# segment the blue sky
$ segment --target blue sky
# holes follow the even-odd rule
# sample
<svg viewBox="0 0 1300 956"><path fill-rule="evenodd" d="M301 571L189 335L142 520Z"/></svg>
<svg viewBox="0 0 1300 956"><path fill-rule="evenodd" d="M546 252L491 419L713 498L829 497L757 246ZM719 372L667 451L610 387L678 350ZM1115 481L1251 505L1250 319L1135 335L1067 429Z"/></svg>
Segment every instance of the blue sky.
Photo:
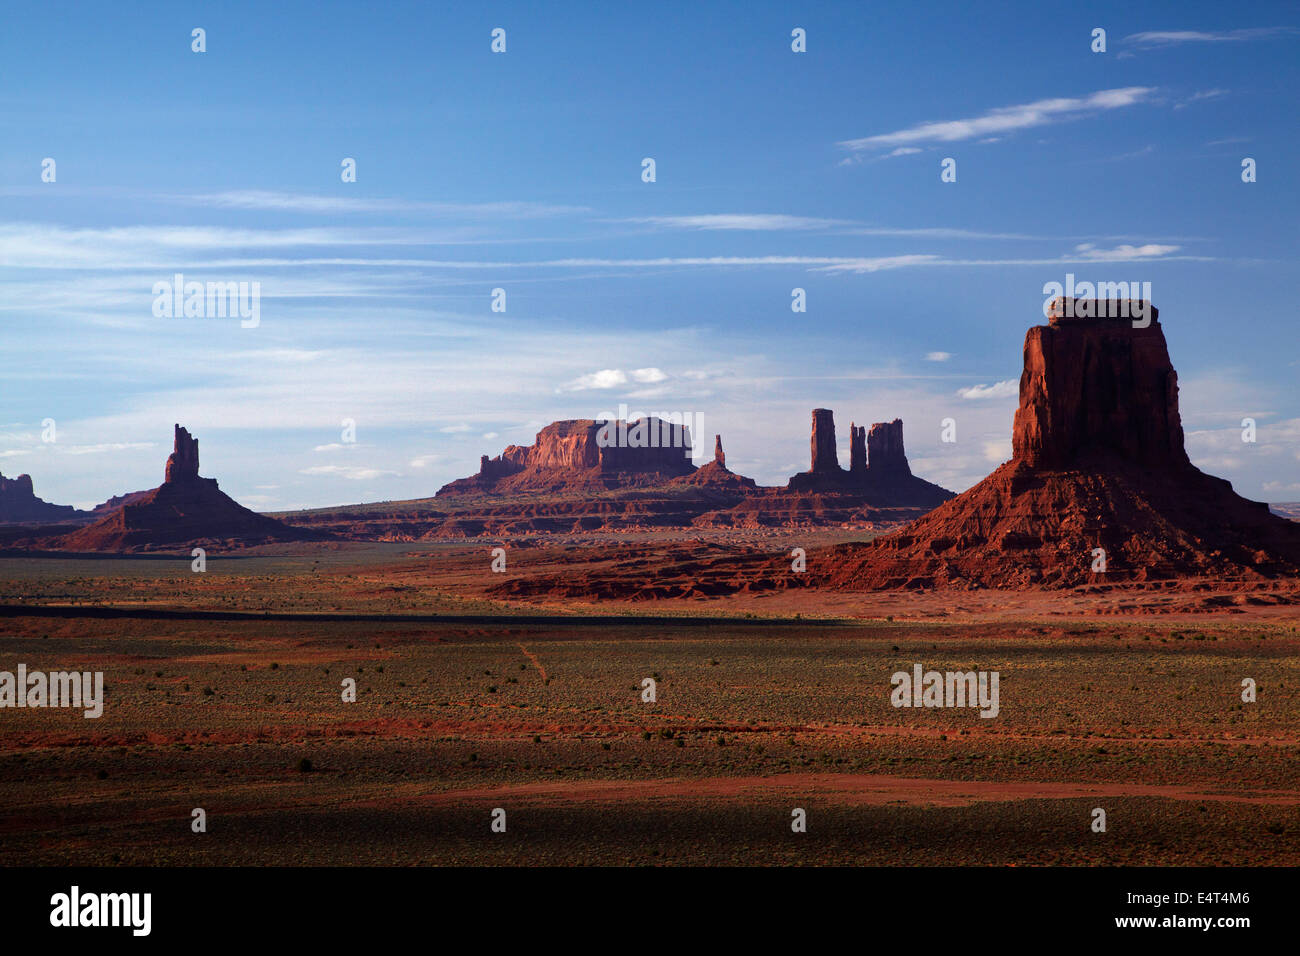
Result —
<svg viewBox="0 0 1300 956"><path fill-rule="evenodd" d="M1183 416L1192 460L1254 499L1300 500L1300 428L1295 311L1300 13L1295 4L910 4L156 4L124 18L119 4L14 6L0 40L0 310L6 353L0 376L0 472L31 473L42 498L84 505L160 482L174 421L200 438L203 472L244 503L265 510L424 496L552 420L629 409L702 415L706 450L721 431L731 468L773 484L806 467L810 408L833 407L844 446L849 424L902 418L914 472L961 491L1007 458L1025 328L1042 321L1043 283L1065 279L1150 282L1180 378ZM260 282L262 321L154 317L152 287L179 272L191 280ZM791 313L792 288L806 289L807 313ZM1242 443L1240 422L1257 419L1258 442ZM957 420L957 443L939 442L945 417ZM1256 159L1258 182L1241 182L1242 158ZM940 182L940 162L956 159L957 182ZM357 160L357 182L340 181L343 158ZM793 28L806 30L807 53L791 52ZM191 52L192 28L205 29L207 52ZM490 52L495 27L506 29L506 53ZM1105 54L1090 51L1095 27L1107 30ZM492 289L506 289L506 312L491 311ZM642 182L642 158L655 158L656 182ZM342 419L356 421L356 443L341 441ZM57 441L41 441L43 419L57 421ZM45 157L56 160L56 182L40 180Z"/></svg>

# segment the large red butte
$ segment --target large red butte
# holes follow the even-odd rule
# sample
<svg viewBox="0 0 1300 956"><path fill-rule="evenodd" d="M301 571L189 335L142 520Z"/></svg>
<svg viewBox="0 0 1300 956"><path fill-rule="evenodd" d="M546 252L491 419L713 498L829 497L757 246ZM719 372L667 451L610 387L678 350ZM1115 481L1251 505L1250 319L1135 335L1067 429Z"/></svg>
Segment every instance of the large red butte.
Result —
<svg viewBox="0 0 1300 956"><path fill-rule="evenodd" d="M1190 463L1184 448L1176 377L1155 308L1148 326L1138 327L1129 319L1056 317L1026 333L1019 407L1014 418L1013 457L983 481L894 534L865 545L843 545L809 557L809 571L817 583L853 588L887 588L1068 586L1203 577L1250 580L1300 574L1300 526L1270 513L1267 506L1238 496L1227 481L1204 474ZM1100 315L1108 303L1094 302L1073 312Z"/></svg>

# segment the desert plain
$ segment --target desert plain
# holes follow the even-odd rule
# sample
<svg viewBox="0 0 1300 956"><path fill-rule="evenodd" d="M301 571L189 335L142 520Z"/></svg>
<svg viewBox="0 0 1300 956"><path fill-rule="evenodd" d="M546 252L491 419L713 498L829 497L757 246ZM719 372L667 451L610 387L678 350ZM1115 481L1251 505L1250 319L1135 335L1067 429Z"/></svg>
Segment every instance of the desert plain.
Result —
<svg viewBox="0 0 1300 956"><path fill-rule="evenodd" d="M187 552L123 555L9 552L0 557L0 647L30 669L103 671L107 699L100 719L60 709L6 710L0 741L0 865L676 865L1294 865L1300 861L1300 585L1291 579L1247 584L1188 579L1052 590L876 591L747 586L793 552L872 537L853 529L680 529L434 542L297 542L210 553L200 574ZM1000 673L1000 709L992 720L973 709L892 707L891 674L923 668ZM493 571L493 547L505 548L506 569ZM1242 701L1245 678L1258 686L1254 702ZM656 700L643 701L644 679L655 681ZM195 809L204 810L206 832L194 832ZM347 678L355 681L356 701L342 700Z"/></svg>

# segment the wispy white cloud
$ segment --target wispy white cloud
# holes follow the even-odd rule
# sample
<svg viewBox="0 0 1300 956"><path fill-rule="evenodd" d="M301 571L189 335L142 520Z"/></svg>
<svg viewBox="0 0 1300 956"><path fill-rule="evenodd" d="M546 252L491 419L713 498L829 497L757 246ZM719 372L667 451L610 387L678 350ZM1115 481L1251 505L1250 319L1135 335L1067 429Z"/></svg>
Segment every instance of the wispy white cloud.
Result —
<svg viewBox="0 0 1300 956"><path fill-rule="evenodd" d="M203 226L133 226L102 228L75 228L41 223L11 222L0 224L0 266L19 268L169 268L186 261L181 257L201 254L249 252L254 250L435 245L462 241L463 237L454 233L394 228L320 227L290 229L244 229Z"/></svg>
<svg viewBox="0 0 1300 956"><path fill-rule="evenodd" d="M129 305L135 309L161 273L169 278L172 271L241 270L240 278L266 280L268 269L332 269L328 274L263 281L262 298L373 297L379 293L400 294L391 284L402 281L401 270L427 281L441 272L538 270L799 267L830 272L866 273L923 265L1017 265L1021 260L954 260L928 252L869 257L788 255L736 256L665 256L649 258L576 257L538 260L514 259L369 258L362 256L243 257L238 254L261 249L436 244L444 240L415 230L326 228L259 230L194 227L132 227L101 229L76 229L31 223L0 223L0 268L139 272L135 285L97 288L93 299L97 307ZM841 231L843 235L944 239L1035 239L1027 235L939 227L903 228L865 226ZM84 277L78 277L74 287L62 290L45 281L21 284L32 295L22 300L27 308L39 304L84 311L89 291ZM312 351L298 349L297 355L302 362L314 359ZM11 310L12 296L0 304L0 311ZM1154 253L1138 251L1135 257L1150 257Z"/></svg>
<svg viewBox="0 0 1300 956"><path fill-rule="evenodd" d="M1035 127L1061 120L1078 118L1087 114L1130 106L1148 99L1156 89L1152 87L1126 87L1094 92L1084 97L1062 97L1040 100L1030 103L993 109L979 116L965 119L924 123L893 132L839 142L841 147L854 151L860 151L912 145L922 143L955 142Z"/></svg>
<svg viewBox="0 0 1300 956"><path fill-rule="evenodd" d="M841 272L859 274L865 274L913 266L942 264L942 257L934 254L915 254L911 255L879 257L844 257L828 258L824 263L807 263L812 270L833 273Z"/></svg>
<svg viewBox="0 0 1300 956"><path fill-rule="evenodd" d="M1005 233L942 227L929 227L905 228L868 226L863 228L846 229L843 234L854 235L911 238L953 239L964 240L1029 240L1046 238L1018 233Z"/></svg>
<svg viewBox="0 0 1300 956"><path fill-rule="evenodd" d="M514 201L475 203L457 203L411 200L394 198L318 195L260 190L234 190L215 193L170 195L163 198L175 201L228 209L276 211L331 215L342 213L413 213L471 219L483 218L526 219L580 214L590 212L589 207Z"/></svg>
<svg viewBox="0 0 1300 956"><path fill-rule="evenodd" d="M1089 160L1085 160L1085 162L1115 162L1152 155L1155 151L1156 147L1152 144L1147 144L1136 149L1113 155Z"/></svg>
<svg viewBox="0 0 1300 956"><path fill-rule="evenodd" d="M628 380L626 373L618 369L604 369L577 378L560 386L556 391L578 391L598 389L609 389L619 387L627 384Z"/></svg>
<svg viewBox="0 0 1300 956"><path fill-rule="evenodd" d="M332 465L321 465L298 470L300 474L309 475L335 476L350 480L370 480L381 477L397 475L399 473L380 469L356 466Z"/></svg>
<svg viewBox="0 0 1300 956"><path fill-rule="evenodd" d="M661 369L653 367L635 369L627 373L620 369L605 369L580 376L557 387L556 392L570 392L618 388L632 383L655 384L666 381L669 377ZM642 397L649 393L643 391L636 393L635 397Z"/></svg>
<svg viewBox="0 0 1300 956"><path fill-rule="evenodd" d="M887 260L843 260L812 267L812 271L832 273L869 273L889 268L920 267L943 267L1000 268L1030 266L1066 266L1101 261L1115 262L1194 261L1216 261L1215 257L1186 255L1174 256L1167 253L1181 247L1146 244L1142 246L1121 246L1111 250L1090 249L1077 252L1073 255L1051 258L961 259L930 255L891 258Z"/></svg>
<svg viewBox="0 0 1300 956"><path fill-rule="evenodd" d="M349 451L363 447L362 443L352 442L343 443L337 442L323 444L312 447L314 452L324 452Z"/></svg>
<svg viewBox="0 0 1300 956"><path fill-rule="evenodd" d="M641 217L624 219L615 221L679 228L706 230L768 231L804 230L822 228L844 224L845 220L777 214L748 214L736 213Z"/></svg>
<svg viewBox="0 0 1300 956"><path fill-rule="evenodd" d="M990 239L1026 240L1046 238L1040 236L945 227L896 227L868 225L850 220L797 216L781 214L708 214L673 216L647 217L617 221L647 223L668 227L707 230L793 231L819 229L833 230L836 235L855 235L888 237L985 240ZM918 148L907 152L922 152Z"/></svg>
<svg viewBox="0 0 1300 956"><path fill-rule="evenodd" d="M448 456L440 454L426 454L414 458L408 463L409 467L417 469L422 469L432 465L443 464L451 460Z"/></svg>
<svg viewBox="0 0 1300 956"><path fill-rule="evenodd" d="M1215 88L1196 92L1189 97L1176 103L1173 109L1182 109L1194 103L1212 99L1216 99L1228 95L1230 90Z"/></svg>
<svg viewBox="0 0 1300 956"><path fill-rule="evenodd" d="M925 151L920 147L900 146L887 153L880 154L871 158L875 163L886 159L918 154ZM856 152L842 160L836 165L843 166L850 166L857 165L865 161L866 157L862 152Z"/></svg>
<svg viewBox="0 0 1300 956"><path fill-rule="evenodd" d="M1075 251L1084 259L1100 261L1129 261L1163 257L1179 250L1181 246L1150 243L1139 246L1123 244L1111 249L1101 249L1090 243L1084 243L1075 247Z"/></svg>
<svg viewBox="0 0 1300 956"><path fill-rule="evenodd" d="M1017 396L1019 384L1016 379L1000 381L991 385L981 384L959 389L957 395L965 400L979 400L1000 399Z"/></svg>
<svg viewBox="0 0 1300 956"><path fill-rule="evenodd" d="M1213 32L1184 30L1170 31L1147 31L1126 35L1123 42L1141 47L1165 47L1193 43L1211 43L1236 42L1296 35L1300 33L1295 27L1280 27L1252 28Z"/></svg>
<svg viewBox="0 0 1300 956"><path fill-rule="evenodd" d="M84 445L61 446L59 450L66 454L76 455L95 454L118 451L156 447L156 442L115 442Z"/></svg>
<svg viewBox="0 0 1300 956"><path fill-rule="evenodd" d="M944 351L933 351L928 353L927 353L925 357L927 361L936 362L946 362L951 359L952 353Z"/></svg>

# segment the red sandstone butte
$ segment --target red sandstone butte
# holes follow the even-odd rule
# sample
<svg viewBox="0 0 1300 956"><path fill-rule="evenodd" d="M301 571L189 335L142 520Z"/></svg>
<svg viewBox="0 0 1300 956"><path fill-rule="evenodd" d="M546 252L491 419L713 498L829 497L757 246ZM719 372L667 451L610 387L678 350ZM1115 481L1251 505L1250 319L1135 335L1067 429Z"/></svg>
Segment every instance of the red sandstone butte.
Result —
<svg viewBox="0 0 1300 956"><path fill-rule="evenodd" d="M652 486L695 472L689 428L652 417L631 421L564 420L552 423L539 431L533 446L508 446L498 458L481 457L478 474L446 484L438 491L437 496L480 493L508 494L573 490L593 490Z"/></svg>
<svg viewBox="0 0 1300 956"><path fill-rule="evenodd" d="M1158 467L1184 468L1188 465L1178 407L1178 386L1156 310L1152 309L1150 326L1137 329L1126 319L1052 317L1048 325L1031 327L1026 336L1019 404L1013 427L1013 457L1034 468L1062 467L1099 452L1111 453L1127 461Z"/></svg>
<svg viewBox="0 0 1300 956"><path fill-rule="evenodd" d="M810 474L831 474L841 472L837 454L836 441L833 411L829 409L820 408L812 410L811 440L811 457Z"/></svg>
<svg viewBox="0 0 1300 956"><path fill-rule="evenodd" d="M294 527L244 508L219 489L216 479L199 477L198 443L180 424L175 426L174 450L167 460L164 483L152 491L126 496L125 502L91 525L45 541L47 546L74 551L125 551L200 545L246 545L288 541L330 539L333 535L319 531Z"/></svg>
<svg viewBox="0 0 1300 956"><path fill-rule="evenodd" d="M890 422L873 424L866 438L866 468L880 474L889 473L907 475L911 473L904 449L903 438L903 423L899 418Z"/></svg>
<svg viewBox="0 0 1300 956"><path fill-rule="evenodd" d="M876 508L933 508L953 497L953 492L912 475L903 447L903 423L899 418L887 423L875 423L867 430L865 426L850 425L850 468L846 471L840 467L835 449L833 412L828 409L814 409L812 415L812 460L810 470L791 477L786 488L793 493L851 495Z"/></svg>
<svg viewBox="0 0 1300 956"><path fill-rule="evenodd" d="M855 475L864 475L867 468L867 457L866 430L865 426L858 426L851 422L850 427L850 472ZM901 430L901 420L899 424Z"/></svg>
<svg viewBox="0 0 1300 956"><path fill-rule="evenodd" d="M1058 587L1199 577L1251 580L1300 573L1300 527L1270 513L1267 505L1239 497L1226 480L1206 475L1191 464L1184 449L1177 381L1156 309L1150 307L1150 325L1136 329L1130 319L1050 317L1048 325L1029 328L1025 341L1019 407L1014 418L1013 458L980 483L900 531L866 545L842 545L808 558L821 583L850 588ZM1089 300L1072 314L1100 315L1108 303ZM1105 552L1106 572L1094 572L1097 548Z"/></svg>

